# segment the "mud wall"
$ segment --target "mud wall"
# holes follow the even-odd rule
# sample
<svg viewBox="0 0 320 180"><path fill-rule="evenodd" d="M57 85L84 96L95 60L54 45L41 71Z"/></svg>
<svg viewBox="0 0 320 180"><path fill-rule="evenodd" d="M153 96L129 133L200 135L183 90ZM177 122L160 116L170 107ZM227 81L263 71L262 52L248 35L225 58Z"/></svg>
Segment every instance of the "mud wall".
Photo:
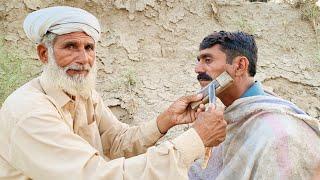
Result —
<svg viewBox="0 0 320 180"><path fill-rule="evenodd" d="M242 30L255 35L259 49L258 72L256 79L261 81L266 86L284 98L293 102L313 116L319 118L320 114L320 52L316 45L316 35L309 22L301 20L301 15L298 10L286 4L264 3L254 3L239 1L229 1L191 0L187 1L161 0L126 0L100 1L96 0L80 1L69 0L63 1L17 0L9 1L0 2L0 31L5 40L6 48L13 48L29 62L37 61L35 46L26 37L22 28L22 23L27 13L37 9L57 5L67 5L86 9L98 17L102 26L102 37L98 45L97 58L99 65L97 89L102 95L105 102L122 121L131 124L138 124L144 121L153 120L174 100L183 95L194 93L199 88L194 71L195 62L198 46L203 37L214 31L221 30L233 31ZM30 72L35 75L40 73L40 65L36 63ZM183 130L186 126L181 126L169 132L170 137Z"/></svg>

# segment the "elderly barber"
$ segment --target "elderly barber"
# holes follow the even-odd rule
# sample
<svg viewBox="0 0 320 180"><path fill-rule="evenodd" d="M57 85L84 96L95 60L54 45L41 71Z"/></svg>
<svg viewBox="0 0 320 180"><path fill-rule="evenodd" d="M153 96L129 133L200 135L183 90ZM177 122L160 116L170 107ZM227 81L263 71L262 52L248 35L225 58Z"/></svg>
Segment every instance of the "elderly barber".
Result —
<svg viewBox="0 0 320 180"><path fill-rule="evenodd" d="M38 44L37 51L40 60L43 64L43 73L18 89L7 98L0 111L0 179L85 179L187 179L187 171L191 163L203 155L205 146L216 146L224 140L226 124L223 118L222 112L217 111L212 107L209 111L203 112L203 108L195 112L188 107L189 103L200 100L201 96L188 96L182 97L176 101L156 119L141 125L130 127L126 124L119 122L109 109L105 107L101 98L94 88L96 75L95 47L100 35L100 26L98 20L91 14L81 9L69 7L52 7L36 11L28 15L24 22L24 29L29 39ZM158 146L153 146L157 140L172 127L178 124L189 123L195 121L193 127L172 141L166 141Z"/></svg>

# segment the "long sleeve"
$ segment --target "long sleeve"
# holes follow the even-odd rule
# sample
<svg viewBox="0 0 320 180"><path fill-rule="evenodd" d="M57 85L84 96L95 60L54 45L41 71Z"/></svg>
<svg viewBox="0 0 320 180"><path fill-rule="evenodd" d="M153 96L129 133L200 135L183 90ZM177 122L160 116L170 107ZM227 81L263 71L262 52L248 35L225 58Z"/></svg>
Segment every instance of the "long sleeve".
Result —
<svg viewBox="0 0 320 180"><path fill-rule="evenodd" d="M104 106L101 98L100 97L98 103L95 108L95 112L97 119L99 131L101 136L101 140L104 154L108 157L112 159L122 157L126 157L126 158L138 155L147 151L147 148L155 144L158 139L163 136L159 131L155 120L151 120L143 124L136 126L129 127L129 125L118 121L109 108Z"/></svg>
<svg viewBox="0 0 320 180"><path fill-rule="evenodd" d="M33 179L69 179L164 179L187 179L187 169L193 161L201 156L204 152L203 144L200 138L193 128L189 130L177 138L170 142L168 141L156 147L149 148L145 154L126 159L122 157L108 162L88 143L70 130L66 123L61 120L58 113L53 110L49 112L38 111L27 114L22 118L12 131L9 157L9 161L15 168L20 170L27 176Z"/></svg>

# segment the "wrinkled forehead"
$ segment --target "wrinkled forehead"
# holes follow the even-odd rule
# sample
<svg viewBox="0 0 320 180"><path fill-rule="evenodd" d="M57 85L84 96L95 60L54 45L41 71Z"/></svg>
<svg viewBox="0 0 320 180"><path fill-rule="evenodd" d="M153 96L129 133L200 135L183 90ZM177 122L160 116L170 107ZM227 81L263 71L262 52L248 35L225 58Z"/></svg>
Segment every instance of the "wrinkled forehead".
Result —
<svg viewBox="0 0 320 180"><path fill-rule="evenodd" d="M58 35L55 39L55 43L59 44L62 43L72 42L77 43L83 43L87 44L89 43L95 45L95 42L93 38L85 33L86 32L73 32L68 34Z"/></svg>

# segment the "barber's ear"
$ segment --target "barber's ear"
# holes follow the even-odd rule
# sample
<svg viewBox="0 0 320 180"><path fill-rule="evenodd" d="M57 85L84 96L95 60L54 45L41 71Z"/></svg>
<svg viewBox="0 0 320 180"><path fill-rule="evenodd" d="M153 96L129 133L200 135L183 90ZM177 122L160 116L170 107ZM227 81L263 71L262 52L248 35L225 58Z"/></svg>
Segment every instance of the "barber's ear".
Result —
<svg viewBox="0 0 320 180"><path fill-rule="evenodd" d="M246 73L248 73L249 61L245 56L239 56L235 58L233 62L235 69L234 68L235 72L235 76L241 76Z"/></svg>
<svg viewBox="0 0 320 180"><path fill-rule="evenodd" d="M48 62L48 49L44 44L40 44L37 46L37 50L38 56L41 62L45 64Z"/></svg>

